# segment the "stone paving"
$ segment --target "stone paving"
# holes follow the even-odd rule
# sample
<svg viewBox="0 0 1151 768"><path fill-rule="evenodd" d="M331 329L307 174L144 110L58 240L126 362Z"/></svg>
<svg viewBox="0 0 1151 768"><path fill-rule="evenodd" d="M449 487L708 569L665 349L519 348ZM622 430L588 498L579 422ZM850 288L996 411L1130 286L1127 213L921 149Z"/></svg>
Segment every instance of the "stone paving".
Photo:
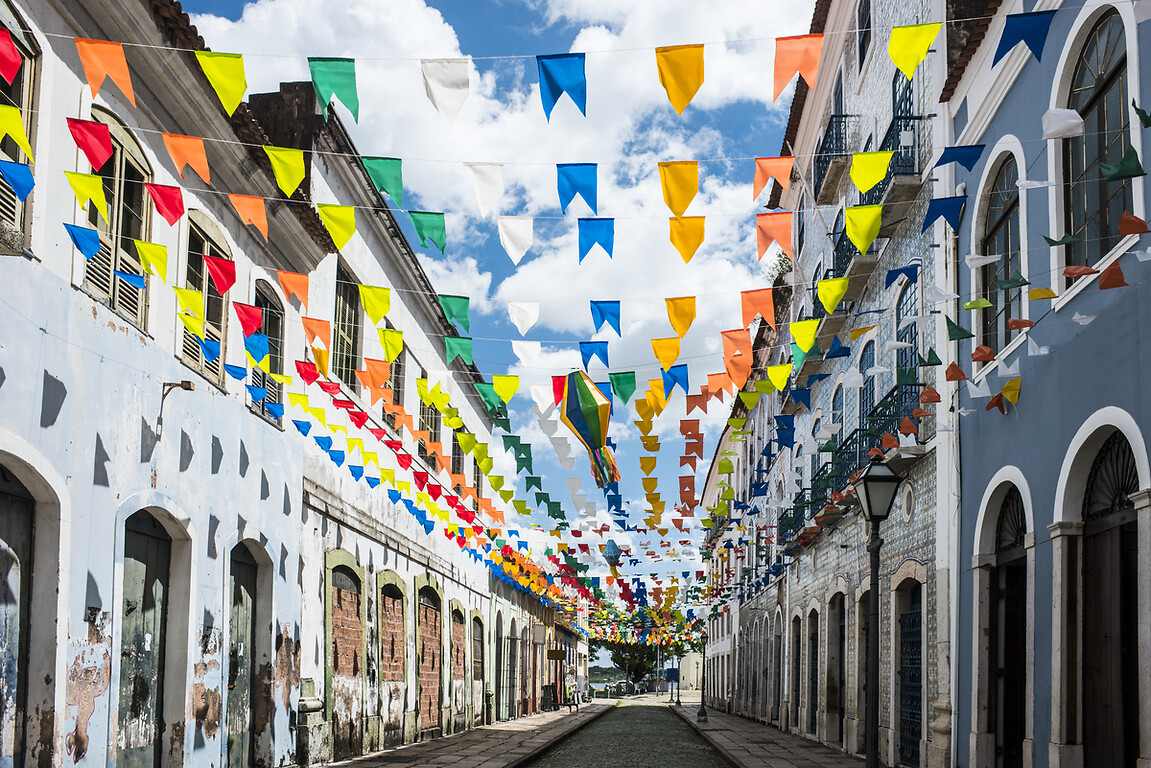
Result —
<svg viewBox="0 0 1151 768"><path fill-rule="evenodd" d="M412 744L334 764L343 768L376 768L380 766L407 766L411 768L517 768L536 758L585 725L610 711L616 702L600 700L594 703L581 705L578 711L569 713L565 706L556 712L542 713L478 728L445 737Z"/></svg>

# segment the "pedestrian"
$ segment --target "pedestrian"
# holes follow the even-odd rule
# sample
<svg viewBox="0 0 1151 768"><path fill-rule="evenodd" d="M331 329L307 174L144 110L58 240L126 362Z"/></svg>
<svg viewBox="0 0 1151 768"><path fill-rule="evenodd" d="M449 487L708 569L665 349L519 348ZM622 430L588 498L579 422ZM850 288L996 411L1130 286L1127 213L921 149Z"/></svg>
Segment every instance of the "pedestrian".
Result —
<svg viewBox="0 0 1151 768"><path fill-rule="evenodd" d="M574 704L576 712L578 713L579 703L577 696L577 691L575 671L574 665L569 665L565 677L565 696L570 713Z"/></svg>

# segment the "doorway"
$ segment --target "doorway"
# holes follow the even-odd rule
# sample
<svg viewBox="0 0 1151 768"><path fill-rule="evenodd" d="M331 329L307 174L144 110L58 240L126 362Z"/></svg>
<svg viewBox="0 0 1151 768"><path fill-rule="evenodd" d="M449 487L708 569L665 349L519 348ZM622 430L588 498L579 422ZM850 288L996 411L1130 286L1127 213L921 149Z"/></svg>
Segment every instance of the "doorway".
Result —
<svg viewBox="0 0 1151 768"><path fill-rule="evenodd" d="M990 576L991 595L988 604L988 650L991 656L988 667L997 674L990 688L988 720L995 729L996 768L1022 768L1027 704L1027 562L1024 544L1027 531L1023 499L1017 487L1013 486L1003 498L996 527L996 561Z"/></svg>
<svg viewBox="0 0 1151 768"><path fill-rule="evenodd" d="M1 465L0 468L0 764L23 768L25 752L25 727L27 700L31 578L32 572L34 500L25 487Z"/></svg>
<svg viewBox="0 0 1151 768"><path fill-rule="evenodd" d="M226 714L227 768L248 768L255 764L255 746L251 731L251 708L254 698L258 695L255 689L256 621L258 564L246 544L241 543L232 548L230 564L230 626L227 676L228 696Z"/></svg>
<svg viewBox="0 0 1151 768"><path fill-rule="evenodd" d="M916 580L900 591L901 610L898 618L899 632L898 644L899 654L898 676L899 688L898 698L899 714L898 764L918 767L920 763L920 742L922 735L923 660L922 605L922 585Z"/></svg>

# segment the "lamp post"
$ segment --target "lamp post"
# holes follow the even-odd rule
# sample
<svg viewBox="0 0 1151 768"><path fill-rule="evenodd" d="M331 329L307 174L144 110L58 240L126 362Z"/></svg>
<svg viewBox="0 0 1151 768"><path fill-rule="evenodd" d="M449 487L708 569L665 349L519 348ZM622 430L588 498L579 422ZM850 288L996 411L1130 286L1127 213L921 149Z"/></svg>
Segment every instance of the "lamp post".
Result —
<svg viewBox="0 0 1151 768"><path fill-rule="evenodd" d="M682 706L680 698L680 692L682 688L682 655L677 660L677 671L676 694L676 707Z"/></svg>
<svg viewBox="0 0 1151 768"><path fill-rule="evenodd" d="M707 635L704 631L701 635L702 646L701 651L701 656L703 663L702 671L700 674L700 691L701 695L700 708L697 713L697 722L707 722L707 715L705 707L705 687L706 665L706 649Z"/></svg>
<svg viewBox="0 0 1151 768"><path fill-rule="evenodd" d="M870 555L870 578L867 677L866 768L878 768L879 652L879 584L880 550L883 542L879 534L880 524L890 513L901 478L885 464L881 456L873 456L870 463L860 474L854 484L864 517L870 524L870 537L867 549Z"/></svg>

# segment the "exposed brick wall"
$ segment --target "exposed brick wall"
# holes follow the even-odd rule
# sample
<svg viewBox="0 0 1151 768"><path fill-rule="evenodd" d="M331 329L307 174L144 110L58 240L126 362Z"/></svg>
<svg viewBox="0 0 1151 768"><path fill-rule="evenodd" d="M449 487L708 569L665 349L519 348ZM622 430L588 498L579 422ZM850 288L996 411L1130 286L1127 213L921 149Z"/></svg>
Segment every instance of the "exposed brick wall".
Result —
<svg viewBox="0 0 1151 768"><path fill-rule="evenodd" d="M333 587L332 624L333 645L332 650L332 669L334 675L350 676L360 674L363 667L363 627L361 621L361 595L357 592Z"/></svg>
<svg viewBox="0 0 1151 768"><path fill-rule="evenodd" d="M389 594L386 590L381 592L380 599L381 610L380 627L381 648L379 670L381 680L386 681L402 682L404 674L405 650L403 599L399 594Z"/></svg>
<svg viewBox="0 0 1151 768"><path fill-rule="evenodd" d="M420 724L422 729L439 727L441 719L441 611L437 608L421 603L418 607L418 634L420 643L419 666L419 682L420 686L419 707Z"/></svg>
<svg viewBox="0 0 1151 768"><path fill-rule="evenodd" d="M452 679L463 681L466 675L466 646L467 640L466 625L461 617L453 614L452 618L451 639L451 655Z"/></svg>

